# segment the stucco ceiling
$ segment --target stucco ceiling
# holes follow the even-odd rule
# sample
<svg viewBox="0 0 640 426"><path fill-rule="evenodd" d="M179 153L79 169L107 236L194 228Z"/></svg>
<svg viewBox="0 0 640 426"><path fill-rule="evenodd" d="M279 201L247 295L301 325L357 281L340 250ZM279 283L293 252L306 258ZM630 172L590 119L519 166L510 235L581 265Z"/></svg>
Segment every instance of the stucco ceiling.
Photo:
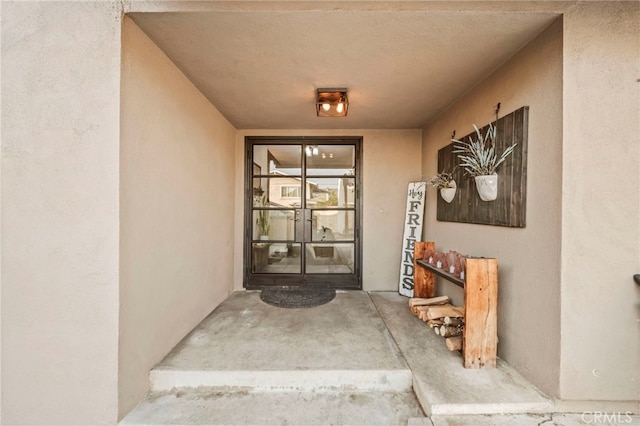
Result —
<svg viewBox="0 0 640 426"><path fill-rule="evenodd" d="M559 15L551 12L442 11L344 10L244 10L238 11L150 13L131 13L132 18L237 129L404 129L421 128L440 112L489 74L549 25ZM348 87L350 103L348 118L317 118L315 111L315 89L323 87Z"/></svg>

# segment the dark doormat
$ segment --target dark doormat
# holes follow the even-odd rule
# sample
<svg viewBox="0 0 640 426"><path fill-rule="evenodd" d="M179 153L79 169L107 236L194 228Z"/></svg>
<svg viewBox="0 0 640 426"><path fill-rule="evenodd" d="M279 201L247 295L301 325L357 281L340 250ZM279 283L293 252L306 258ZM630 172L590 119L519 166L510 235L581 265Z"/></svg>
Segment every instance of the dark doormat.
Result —
<svg viewBox="0 0 640 426"><path fill-rule="evenodd" d="M335 298L336 294L335 289L325 288L319 288L307 287L305 288L271 288L262 290L260 296L261 300L271 305L284 308L306 308L318 306L328 303Z"/></svg>

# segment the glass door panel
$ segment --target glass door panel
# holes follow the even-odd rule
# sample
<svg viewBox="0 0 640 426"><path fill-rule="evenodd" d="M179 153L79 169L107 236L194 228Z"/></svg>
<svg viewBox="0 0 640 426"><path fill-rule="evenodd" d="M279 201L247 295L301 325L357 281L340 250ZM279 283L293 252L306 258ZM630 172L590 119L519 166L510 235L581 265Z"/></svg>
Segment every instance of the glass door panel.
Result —
<svg viewBox="0 0 640 426"><path fill-rule="evenodd" d="M270 240L286 241L287 242L296 240L295 235L296 231L295 226L296 210L276 210L265 208L253 209L253 240L265 241Z"/></svg>
<svg viewBox="0 0 640 426"><path fill-rule="evenodd" d="M253 145L252 161L254 165L259 167L257 174L270 176L272 175L301 176L302 172L302 145L290 145L275 144L271 145Z"/></svg>
<svg viewBox="0 0 640 426"><path fill-rule="evenodd" d="M305 259L305 272L311 274L354 274L354 244L350 243L306 243L307 251Z"/></svg>
<svg viewBox="0 0 640 426"><path fill-rule="evenodd" d="M303 191L301 178L297 177L265 177L261 178L253 178L254 183L259 183L258 190L254 185L253 208L279 208L290 207L300 208L302 204L302 195Z"/></svg>
<svg viewBox="0 0 640 426"><path fill-rule="evenodd" d="M311 241L322 241L326 242L333 241L354 241L355 217L355 212L352 210L312 210L312 222Z"/></svg>
<svg viewBox="0 0 640 426"><path fill-rule="evenodd" d="M354 208L355 196L355 178L351 177L336 177L326 178L308 177L306 181L307 196L306 201L306 208L333 208L337 207L350 208Z"/></svg>
<svg viewBox="0 0 640 426"><path fill-rule="evenodd" d="M352 145L309 145L305 148L306 164L306 173L308 176L319 175L336 175L340 176L347 175L354 175L355 171L356 147Z"/></svg>
<svg viewBox="0 0 640 426"><path fill-rule="evenodd" d="M299 243L274 243L273 242L260 242L252 243L252 256L251 267L252 273L275 274L301 274L300 252L301 246Z"/></svg>

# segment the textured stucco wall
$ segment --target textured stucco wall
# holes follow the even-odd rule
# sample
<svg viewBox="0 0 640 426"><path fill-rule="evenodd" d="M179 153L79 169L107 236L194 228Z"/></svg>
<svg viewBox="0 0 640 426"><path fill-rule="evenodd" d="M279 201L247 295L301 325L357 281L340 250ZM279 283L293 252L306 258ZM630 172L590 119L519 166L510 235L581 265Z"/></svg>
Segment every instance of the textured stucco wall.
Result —
<svg viewBox="0 0 640 426"><path fill-rule="evenodd" d="M437 150L449 143L453 129L460 138L473 131L472 123L482 126L495 119L494 106L501 102L501 115L505 115L525 105L529 106L527 190L527 207L526 228L511 228L436 221L436 191L431 187L428 192L424 239L436 242L436 246L443 250L452 249L475 256L496 257L499 262L499 302L498 313L499 355L515 367L542 390L551 395L557 395L560 352L560 286L562 159L562 22L559 18L554 24L424 129L423 140L423 173L429 177L437 173ZM444 281L439 281L439 292L450 294L458 304L462 302L462 290Z"/></svg>
<svg viewBox="0 0 640 426"><path fill-rule="evenodd" d="M640 271L640 82L640 2L584 2L565 14L564 51L564 101L562 235L562 351L560 394L563 399L640 400L640 335L638 328L640 289L632 282L632 275Z"/></svg>
<svg viewBox="0 0 640 426"><path fill-rule="evenodd" d="M362 156L363 244L363 265L362 274L363 290L398 290L400 261L407 186L408 182L420 179L421 130L348 130L261 130L239 131L236 145L236 211L243 211L245 136L363 136ZM243 272L242 268L243 218L238 214L235 227L235 254L236 258L235 283L235 290L242 289Z"/></svg>
<svg viewBox="0 0 640 426"><path fill-rule="evenodd" d="M118 270L118 165L120 65L120 2L3 2L2 7L2 363L2 424L86 425L113 424L117 419Z"/></svg>
<svg viewBox="0 0 640 426"><path fill-rule="evenodd" d="M123 22L122 90L121 95L121 211L121 228L119 388L120 415L126 414L148 390L148 371L231 292L233 284L233 226L235 219L233 186L236 131L162 52L128 17Z"/></svg>

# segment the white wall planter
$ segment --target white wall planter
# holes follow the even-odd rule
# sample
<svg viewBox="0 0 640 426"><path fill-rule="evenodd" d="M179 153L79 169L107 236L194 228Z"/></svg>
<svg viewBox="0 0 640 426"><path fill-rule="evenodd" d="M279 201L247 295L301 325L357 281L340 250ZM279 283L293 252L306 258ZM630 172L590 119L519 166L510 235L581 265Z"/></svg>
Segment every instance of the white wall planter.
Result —
<svg viewBox="0 0 640 426"><path fill-rule="evenodd" d="M440 194L443 200L448 203L451 203L455 196L456 192L456 182L453 180L450 182L451 186L450 188L441 188L440 190Z"/></svg>
<svg viewBox="0 0 640 426"><path fill-rule="evenodd" d="M483 201L492 201L496 200L497 196L497 189L498 177L497 173L492 175L476 176L475 178L476 186L478 193L480 197Z"/></svg>

